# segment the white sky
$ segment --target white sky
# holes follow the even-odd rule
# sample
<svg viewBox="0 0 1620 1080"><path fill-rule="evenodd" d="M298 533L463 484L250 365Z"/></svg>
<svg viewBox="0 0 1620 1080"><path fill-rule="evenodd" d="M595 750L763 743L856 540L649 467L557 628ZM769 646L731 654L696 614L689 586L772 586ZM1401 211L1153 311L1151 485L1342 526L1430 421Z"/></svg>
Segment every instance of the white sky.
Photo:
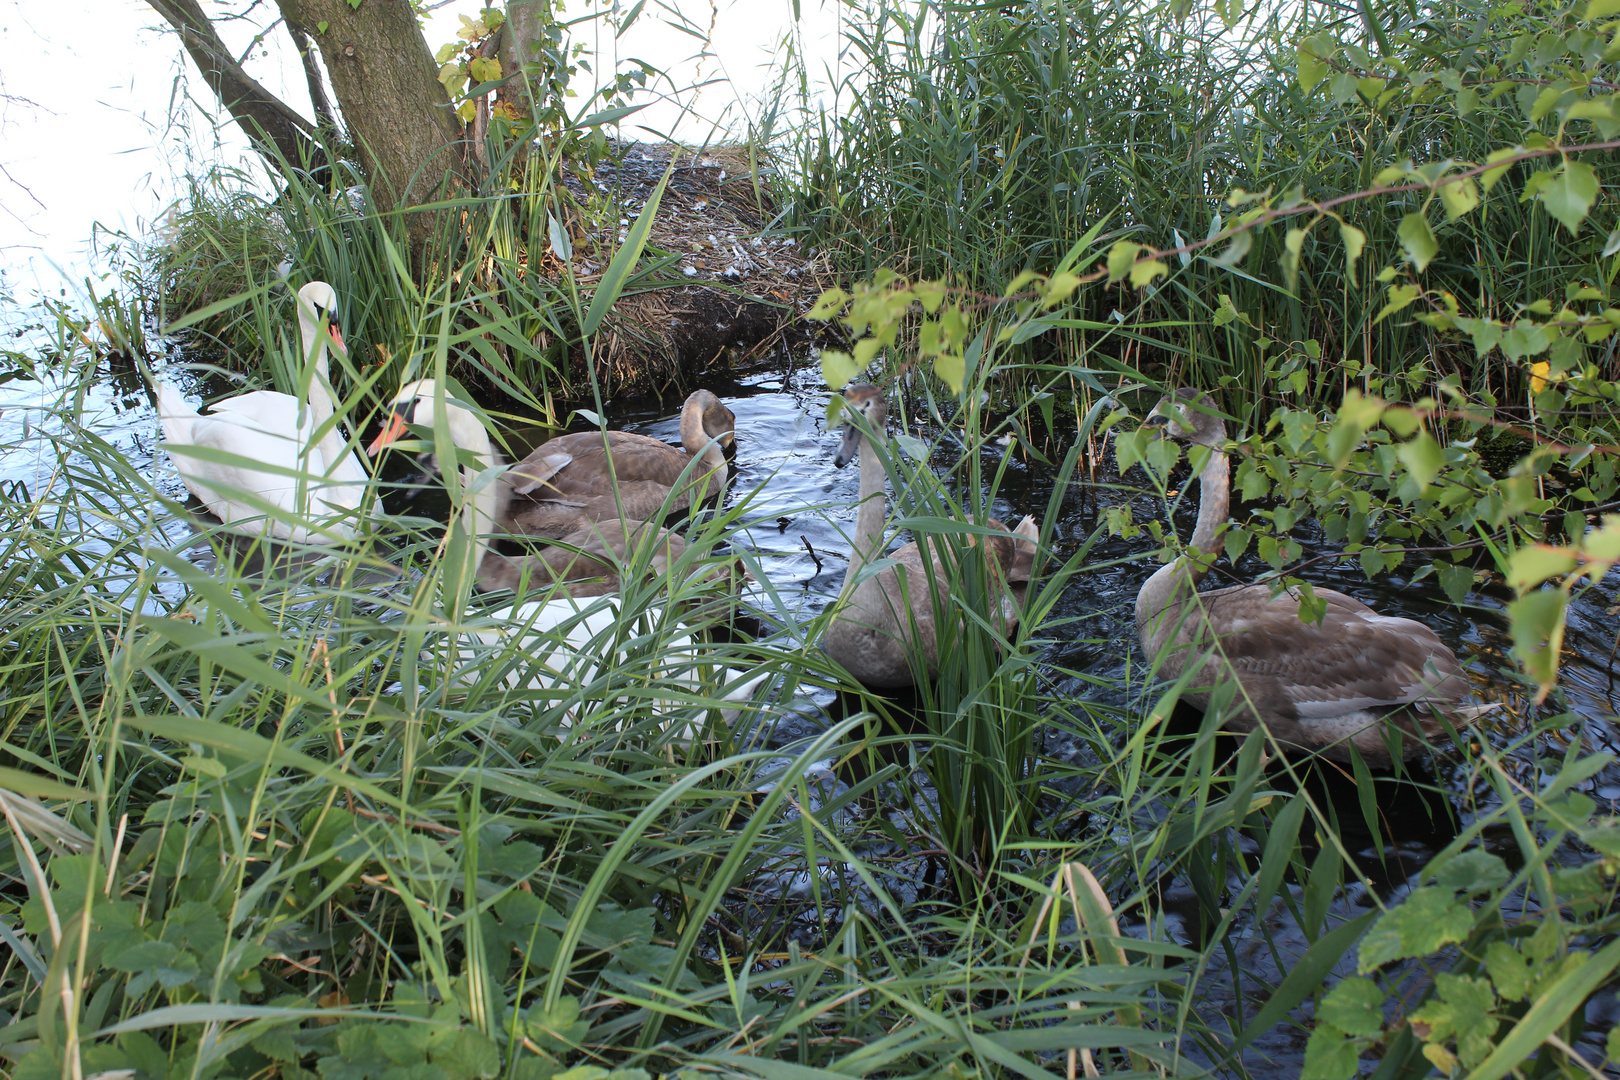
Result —
<svg viewBox="0 0 1620 1080"><path fill-rule="evenodd" d="M187 171L199 173L212 163L252 165L235 124L219 125L208 92L173 35L156 30L162 20L141 0L0 0L0 93L32 101L0 100L0 289L20 299L40 291L75 290L87 272L107 265L90 257L89 244L97 228L141 236L173 200ZM743 115L757 115L778 46L794 29L790 0L650 0L637 23L617 42L599 24L580 30L578 38L599 52L592 69L610 73L614 60L642 58L671 72L673 87L688 88L700 79L721 81L652 106L626 123L625 137L646 138L638 124L692 142L710 137L716 123L738 125ZM308 115L308 100L300 70L284 29L278 27L265 39L266 52L247 61L248 72ZM813 56L812 75L835 63L838 0L802 0L798 37ZM460 12L474 16L483 3L460 0L436 12L425 34L432 49L453 39ZM679 12L703 33L713 24L714 36L706 58L697 58L703 42L670 26ZM246 49L254 27L224 26L221 34L235 49ZM173 107L188 92L197 95L209 111ZM563 17L578 18L589 9L585 0L573 0ZM207 12L246 5L203 0Z"/></svg>

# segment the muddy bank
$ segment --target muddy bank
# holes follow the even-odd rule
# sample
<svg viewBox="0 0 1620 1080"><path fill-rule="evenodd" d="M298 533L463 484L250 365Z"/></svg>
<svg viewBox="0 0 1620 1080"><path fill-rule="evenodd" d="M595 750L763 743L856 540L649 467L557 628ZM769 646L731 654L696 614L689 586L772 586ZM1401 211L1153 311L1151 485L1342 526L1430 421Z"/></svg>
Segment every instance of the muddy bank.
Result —
<svg viewBox="0 0 1620 1080"><path fill-rule="evenodd" d="M563 181L575 203L568 224L573 242L572 269L582 283L591 288L667 172L669 179L650 231L644 268L650 268L653 287L629 292L618 303L598 341L594 362L605 393L659 395L688 387L695 379L773 354L785 355L814 331L800 317L832 279L827 260L779 228L780 213L772 187L773 171L749 160L743 147L716 148L700 152L641 143L624 146L591 170L564 168ZM554 251L536 264L542 273L562 270ZM603 206L618 208L617 218L602 216Z"/></svg>

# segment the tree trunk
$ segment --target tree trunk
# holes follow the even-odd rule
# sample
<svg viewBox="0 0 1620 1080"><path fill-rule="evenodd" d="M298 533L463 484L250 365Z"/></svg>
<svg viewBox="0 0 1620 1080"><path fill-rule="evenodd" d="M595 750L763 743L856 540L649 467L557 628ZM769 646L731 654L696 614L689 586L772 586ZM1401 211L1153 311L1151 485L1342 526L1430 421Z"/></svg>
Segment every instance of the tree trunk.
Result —
<svg viewBox="0 0 1620 1080"><path fill-rule="evenodd" d="M431 200L441 193L446 174L460 177L462 166L461 130L413 12L406 0L366 0L356 9L346 0L277 0L287 22L313 29L349 134L361 158L361 164L382 209L399 209ZM419 248L434 224L426 215L416 215L409 221L413 248Z"/></svg>
<svg viewBox="0 0 1620 1080"><path fill-rule="evenodd" d="M308 122L246 73L234 59L219 38L197 0L148 0L149 4L177 31L185 48L209 86L273 169L280 171L282 162L312 170L325 165L325 157Z"/></svg>

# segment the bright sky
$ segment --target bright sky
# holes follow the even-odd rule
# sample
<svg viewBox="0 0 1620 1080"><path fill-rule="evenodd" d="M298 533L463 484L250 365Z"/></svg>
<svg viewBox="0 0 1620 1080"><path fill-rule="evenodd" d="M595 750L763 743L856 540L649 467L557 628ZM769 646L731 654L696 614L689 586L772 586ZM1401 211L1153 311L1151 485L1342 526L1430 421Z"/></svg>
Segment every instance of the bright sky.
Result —
<svg viewBox="0 0 1620 1080"><path fill-rule="evenodd" d="M119 234L141 236L175 198L185 175L216 163L252 165L235 124L217 125L212 99L173 35L157 30L162 21L143 0L0 0L0 134L0 290L21 299L40 291L75 290L94 264L89 245L98 225L103 249ZM716 125L744 129L743 117L757 115L782 43L793 34L812 57L812 75L835 63L838 0L801 0L801 19L795 28L791 0L655 0L617 41L600 23L581 29L579 38L599 53L592 69L607 74L618 60L643 59L670 72L661 88L669 96L627 122L625 137L648 138L638 125L696 143L711 137ZM308 116L308 97L286 31L277 27L247 64L249 72ZM425 34L432 49L453 39L460 13L473 15L484 5L476 0L460 0L435 12ZM255 28L240 24L221 28L232 49L246 49ZM705 57L702 40L673 26L682 17L699 34L714 33ZM587 0L572 0L563 16L580 18ZM189 93L199 96L204 109L175 107ZM220 10L217 0L204 0L205 11Z"/></svg>

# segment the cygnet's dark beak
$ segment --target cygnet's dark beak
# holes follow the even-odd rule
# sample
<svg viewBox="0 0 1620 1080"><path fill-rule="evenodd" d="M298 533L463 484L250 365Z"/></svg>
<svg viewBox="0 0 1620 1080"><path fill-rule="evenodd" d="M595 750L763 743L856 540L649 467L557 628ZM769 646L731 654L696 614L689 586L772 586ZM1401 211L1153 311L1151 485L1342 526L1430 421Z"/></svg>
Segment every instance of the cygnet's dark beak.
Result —
<svg viewBox="0 0 1620 1080"><path fill-rule="evenodd" d="M860 431L852 424L846 421L844 433L840 448L834 458L834 466L841 469L854 459L860 447L861 437Z"/></svg>

